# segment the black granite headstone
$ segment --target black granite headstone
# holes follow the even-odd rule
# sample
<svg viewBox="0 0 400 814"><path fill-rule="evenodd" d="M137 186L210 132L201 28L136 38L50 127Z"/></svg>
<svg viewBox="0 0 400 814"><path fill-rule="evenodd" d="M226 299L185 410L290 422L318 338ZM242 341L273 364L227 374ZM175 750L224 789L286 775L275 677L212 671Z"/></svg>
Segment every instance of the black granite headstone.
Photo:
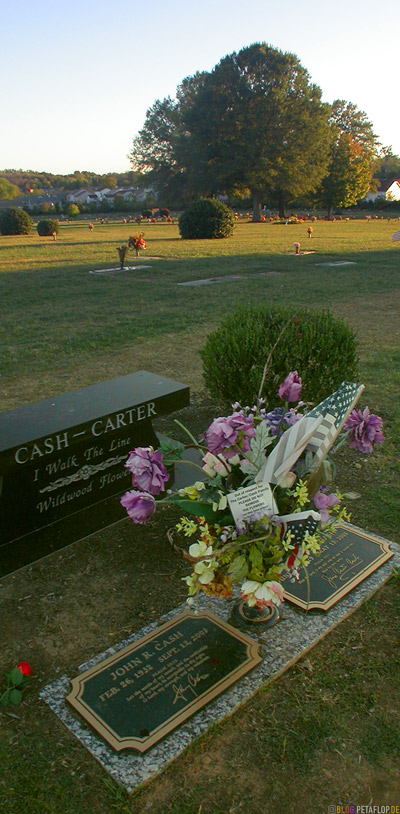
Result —
<svg viewBox="0 0 400 814"><path fill-rule="evenodd" d="M151 420L189 405L189 387L143 370L135 373L31 404L0 414L0 573L6 573L127 516L115 497L130 487L130 475L123 466L129 451L137 446L159 446Z"/></svg>
<svg viewBox="0 0 400 814"><path fill-rule="evenodd" d="M187 611L72 680L72 690L66 699L103 737L117 751L128 748L144 752L231 685L261 661L256 642L209 612L197 614Z"/></svg>

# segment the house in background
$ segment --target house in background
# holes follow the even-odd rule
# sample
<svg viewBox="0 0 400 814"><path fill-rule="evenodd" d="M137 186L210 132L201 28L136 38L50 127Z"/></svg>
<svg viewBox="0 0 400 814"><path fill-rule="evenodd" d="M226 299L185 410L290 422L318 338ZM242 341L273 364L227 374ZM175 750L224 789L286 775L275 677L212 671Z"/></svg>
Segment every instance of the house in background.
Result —
<svg viewBox="0 0 400 814"><path fill-rule="evenodd" d="M369 191L363 200L367 202L382 199L388 201L400 201L400 179L392 179L394 180L381 181L378 190L375 192Z"/></svg>

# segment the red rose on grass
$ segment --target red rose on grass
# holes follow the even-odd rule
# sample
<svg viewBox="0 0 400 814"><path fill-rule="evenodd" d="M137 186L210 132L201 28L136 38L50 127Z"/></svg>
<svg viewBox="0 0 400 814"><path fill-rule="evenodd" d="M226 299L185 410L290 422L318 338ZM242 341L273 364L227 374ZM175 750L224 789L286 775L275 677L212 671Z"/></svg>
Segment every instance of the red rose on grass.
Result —
<svg viewBox="0 0 400 814"><path fill-rule="evenodd" d="M21 661L17 666L17 668L23 675L28 676L33 672L31 667L29 663L26 661Z"/></svg>

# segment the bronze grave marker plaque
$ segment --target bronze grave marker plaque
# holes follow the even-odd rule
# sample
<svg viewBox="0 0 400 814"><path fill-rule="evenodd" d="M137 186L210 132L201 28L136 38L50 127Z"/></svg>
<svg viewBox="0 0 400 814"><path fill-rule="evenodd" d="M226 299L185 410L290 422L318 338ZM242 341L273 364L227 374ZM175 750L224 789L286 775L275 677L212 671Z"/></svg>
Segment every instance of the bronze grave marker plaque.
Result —
<svg viewBox="0 0 400 814"><path fill-rule="evenodd" d="M281 581L285 599L307 610L318 609L327 610L361 582L394 554L387 543L363 531L355 529L345 523L338 523L331 535L322 545L319 556L311 556L306 575L304 568L300 572L300 579L292 584L288 579Z"/></svg>
<svg viewBox="0 0 400 814"><path fill-rule="evenodd" d="M143 753L261 662L257 642L209 612L195 614L188 610L70 681L73 689L66 699L98 733L117 751L129 748Z"/></svg>

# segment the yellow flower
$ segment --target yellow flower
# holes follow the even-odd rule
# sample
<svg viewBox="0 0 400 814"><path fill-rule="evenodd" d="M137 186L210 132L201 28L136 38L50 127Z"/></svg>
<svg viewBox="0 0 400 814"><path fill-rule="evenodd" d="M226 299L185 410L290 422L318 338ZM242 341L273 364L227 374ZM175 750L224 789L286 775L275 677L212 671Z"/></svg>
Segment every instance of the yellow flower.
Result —
<svg viewBox="0 0 400 814"><path fill-rule="evenodd" d="M308 494L308 490L306 484L300 479L295 489L290 493L295 497L297 501L298 507L302 508L308 503L309 499Z"/></svg>
<svg viewBox="0 0 400 814"><path fill-rule="evenodd" d="M289 530L287 530L287 531L281 542L282 542L282 546L284 551L286 552L290 551L295 547L292 543L293 537L294 539L294 534Z"/></svg>
<svg viewBox="0 0 400 814"><path fill-rule="evenodd" d="M201 480L192 485L179 490L179 494L182 496L188 496L191 500L195 500L200 497L199 492L205 488L205 484Z"/></svg>
<svg viewBox="0 0 400 814"><path fill-rule="evenodd" d="M200 523L199 530L200 528L200 536L203 541L208 544L212 544L214 541L214 536L211 532L209 526L206 522L202 522L204 523Z"/></svg>
<svg viewBox="0 0 400 814"><path fill-rule="evenodd" d="M176 529L183 532L186 537L190 537L196 532L197 528L197 524L191 519L183 516L180 520L176 525Z"/></svg>

